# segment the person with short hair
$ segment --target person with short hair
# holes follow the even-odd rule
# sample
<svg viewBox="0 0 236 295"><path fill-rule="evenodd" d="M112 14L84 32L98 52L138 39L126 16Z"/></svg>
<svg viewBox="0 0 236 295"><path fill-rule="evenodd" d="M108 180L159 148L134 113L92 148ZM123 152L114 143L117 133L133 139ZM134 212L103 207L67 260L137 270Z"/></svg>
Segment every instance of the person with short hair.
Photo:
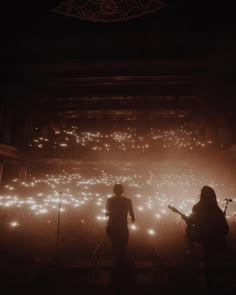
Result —
<svg viewBox="0 0 236 295"><path fill-rule="evenodd" d="M128 222L127 218L129 213L132 223L136 222L135 221L135 217L132 205L132 201L130 199L123 196L124 188L121 184L115 184L113 188L114 196L108 199L106 205L106 214L109 218L106 230L107 234L112 241L114 254L117 260L118 261L122 261L125 257L128 244L129 234L128 226Z"/></svg>

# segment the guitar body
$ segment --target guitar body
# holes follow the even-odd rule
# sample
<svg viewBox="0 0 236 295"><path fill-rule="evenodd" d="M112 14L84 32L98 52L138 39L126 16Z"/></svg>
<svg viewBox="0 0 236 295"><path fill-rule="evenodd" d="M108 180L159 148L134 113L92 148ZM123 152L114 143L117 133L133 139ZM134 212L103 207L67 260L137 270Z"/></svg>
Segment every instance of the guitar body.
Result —
<svg viewBox="0 0 236 295"><path fill-rule="evenodd" d="M219 250L224 248L226 240L225 236L228 232L228 225L225 219L223 212L218 209L214 213L211 213L211 219L206 219L203 214L201 218L202 221L199 221L197 224L193 223L192 219L182 213L174 207L169 205L168 208L174 212L179 214L183 218L187 225L186 229L186 233L188 240L192 243L196 242L202 245L207 249L214 250Z"/></svg>

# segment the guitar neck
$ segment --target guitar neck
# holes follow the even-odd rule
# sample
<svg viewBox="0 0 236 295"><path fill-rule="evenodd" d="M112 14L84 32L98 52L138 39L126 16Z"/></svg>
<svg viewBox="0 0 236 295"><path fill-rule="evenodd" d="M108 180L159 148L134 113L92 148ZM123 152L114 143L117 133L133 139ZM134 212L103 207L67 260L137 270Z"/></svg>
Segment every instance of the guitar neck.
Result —
<svg viewBox="0 0 236 295"><path fill-rule="evenodd" d="M180 212L181 211L176 211L176 213L180 215L183 219L186 218L186 215Z"/></svg>
<svg viewBox="0 0 236 295"><path fill-rule="evenodd" d="M172 210L173 212L179 214L187 223L187 216L174 207L169 205L168 208Z"/></svg>

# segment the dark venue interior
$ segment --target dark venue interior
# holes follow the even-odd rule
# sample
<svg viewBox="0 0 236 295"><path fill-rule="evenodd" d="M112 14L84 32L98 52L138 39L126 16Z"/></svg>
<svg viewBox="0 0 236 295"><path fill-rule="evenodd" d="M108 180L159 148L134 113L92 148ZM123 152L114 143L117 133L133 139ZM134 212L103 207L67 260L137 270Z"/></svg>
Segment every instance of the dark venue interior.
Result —
<svg viewBox="0 0 236 295"><path fill-rule="evenodd" d="M2 294L67 294L189 294L236 294L236 112L236 59L235 10L227 3L214 1L160 0L53 0L33 1L27 0L5 3L2 13L3 27L1 50L2 66L0 113L0 273ZM186 223L177 211L191 217L191 209L199 200L201 189L205 186L213 187L220 207L229 227L225 246L214 261L214 275L208 277L208 264L202 257L199 245L192 248L186 237ZM106 231L106 203L113 195L113 186L117 183L123 184L125 197L131 199L136 220L132 225L128 216L129 239L126 266L118 270L114 265L113 248ZM213 237L211 243L218 244Z"/></svg>

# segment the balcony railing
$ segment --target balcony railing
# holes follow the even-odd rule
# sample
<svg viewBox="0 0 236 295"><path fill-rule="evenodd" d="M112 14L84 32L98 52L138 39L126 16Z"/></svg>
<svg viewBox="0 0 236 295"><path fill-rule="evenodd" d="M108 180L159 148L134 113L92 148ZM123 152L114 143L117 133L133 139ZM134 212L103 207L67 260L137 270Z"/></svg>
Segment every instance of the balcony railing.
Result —
<svg viewBox="0 0 236 295"><path fill-rule="evenodd" d="M3 157L9 158L12 159L17 159L18 157L18 150L17 148L10 145L2 144L0 144L0 156Z"/></svg>

